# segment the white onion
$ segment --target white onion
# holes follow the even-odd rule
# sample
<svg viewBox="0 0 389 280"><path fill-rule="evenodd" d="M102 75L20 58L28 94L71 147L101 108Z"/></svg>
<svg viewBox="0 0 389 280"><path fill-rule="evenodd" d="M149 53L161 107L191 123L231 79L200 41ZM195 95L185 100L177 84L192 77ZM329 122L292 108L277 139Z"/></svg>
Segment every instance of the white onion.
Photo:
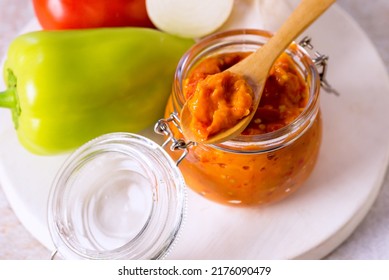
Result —
<svg viewBox="0 0 389 280"><path fill-rule="evenodd" d="M178 36L190 38L198 38L209 34L220 28L228 18L233 8L234 0L146 0L146 4L148 15L155 26L161 30Z"/></svg>

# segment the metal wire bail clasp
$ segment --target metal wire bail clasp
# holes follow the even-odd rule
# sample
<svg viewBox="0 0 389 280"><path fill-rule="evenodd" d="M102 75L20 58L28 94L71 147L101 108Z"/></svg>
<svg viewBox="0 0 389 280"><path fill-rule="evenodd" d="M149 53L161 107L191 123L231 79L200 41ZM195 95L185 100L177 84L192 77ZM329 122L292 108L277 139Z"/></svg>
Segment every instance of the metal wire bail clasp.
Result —
<svg viewBox="0 0 389 280"><path fill-rule="evenodd" d="M53 250L51 253L50 260L55 260L56 255L57 257L58 251L57 249Z"/></svg>
<svg viewBox="0 0 389 280"><path fill-rule="evenodd" d="M180 121L178 116L176 112L170 114L169 118L163 119L158 120L154 127L154 131L158 134L167 136L166 141L161 146L164 147L171 142L170 149L172 151L179 150L183 150L183 152L179 158L176 162L177 167L184 158L185 158L189 151L188 148L191 146L196 145L196 143L192 141L187 142L183 139L179 139L175 138L168 124L171 123L181 132L182 132L180 125L179 126Z"/></svg>
<svg viewBox="0 0 389 280"><path fill-rule="evenodd" d="M319 71L319 75L322 87L326 92L335 94L336 96L340 96L339 92L330 85L326 78L327 70L327 65L329 57L315 50L314 55L315 56L312 60L317 67ZM299 43L299 45L307 49L312 50L315 48L314 47L311 43L311 38L307 36L306 35Z"/></svg>

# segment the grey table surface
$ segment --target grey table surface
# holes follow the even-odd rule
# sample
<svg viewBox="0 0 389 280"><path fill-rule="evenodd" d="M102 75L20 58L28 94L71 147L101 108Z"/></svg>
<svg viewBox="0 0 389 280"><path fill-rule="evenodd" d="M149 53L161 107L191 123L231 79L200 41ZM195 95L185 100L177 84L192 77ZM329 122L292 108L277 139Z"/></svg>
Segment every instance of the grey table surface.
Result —
<svg viewBox="0 0 389 280"><path fill-rule="evenodd" d="M349 238L329 255L324 259L341 260L347 259L356 260L362 259L381 260L389 260L389 171L385 176L381 191L373 206L363 221ZM8 202L0 185L0 259L29 260L49 259L51 253L37 241L19 222ZM389 73L389 0L376 0L372 1L356 0L338 0L337 4L347 12L360 26L366 33L376 47ZM23 27L33 16L31 1L27 0L0 0L0 56L3 56L13 35Z"/></svg>

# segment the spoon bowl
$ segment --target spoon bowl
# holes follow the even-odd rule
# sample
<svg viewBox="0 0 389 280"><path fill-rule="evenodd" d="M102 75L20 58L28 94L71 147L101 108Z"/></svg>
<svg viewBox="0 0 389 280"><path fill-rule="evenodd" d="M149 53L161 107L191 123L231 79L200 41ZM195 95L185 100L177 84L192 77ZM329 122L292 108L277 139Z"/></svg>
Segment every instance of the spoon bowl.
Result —
<svg viewBox="0 0 389 280"><path fill-rule="evenodd" d="M337 0L302 0L298 6L275 34L269 40L269 41L253 53L238 63L226 70L238 75L242 76L251 88L253 95L253 101L248 115L242 118L235 124L228 128L211 135L205 139L199 139L191 129L192 118L192 114L188 106L188 101L184 104L180 115L182 131L186 139L201 143L208 144L220 143L233 138L241 133L251 121L258 107L269 72L275 61L285 49L289 46L292 41L333 4Z"/></svg>

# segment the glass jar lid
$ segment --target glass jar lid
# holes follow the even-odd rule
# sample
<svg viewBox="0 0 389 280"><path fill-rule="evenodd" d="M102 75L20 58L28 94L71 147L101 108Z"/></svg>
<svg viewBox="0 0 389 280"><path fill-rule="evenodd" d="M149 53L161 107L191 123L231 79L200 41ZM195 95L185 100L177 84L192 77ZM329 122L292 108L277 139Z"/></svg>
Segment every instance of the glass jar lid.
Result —
<svg viewBox="0 0 389 280"><path fill-rule="evenodd" d="M110 133L97 138L85 144L76 151L67 159L56 177L49 197L48 214L48 221L50 232L58 253L64 258L75 259L159 259L166 255L176 239L183 220L186 205L185 184L183 177L175 163L160 145L144 137L128 133Z"/></svg>

